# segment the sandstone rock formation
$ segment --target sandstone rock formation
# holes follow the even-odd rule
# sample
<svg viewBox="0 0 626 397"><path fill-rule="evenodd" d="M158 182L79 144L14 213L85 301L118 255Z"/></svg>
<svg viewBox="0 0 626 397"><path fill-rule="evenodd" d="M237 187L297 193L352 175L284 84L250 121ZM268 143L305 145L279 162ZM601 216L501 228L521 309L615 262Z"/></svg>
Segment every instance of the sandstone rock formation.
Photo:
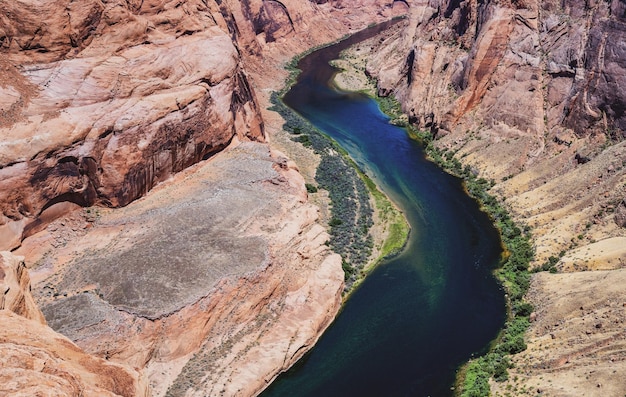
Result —
<svg viewBox="0 0 626 397"><path fill-rule="evenodd" d="M58 0L41 6L25 0L0 4L0 49L3 53L0 78L0 211L0 248L13 249L21 240L67 210L62 204L122 206L141 196L158 182L225 147L236 134L241 139L264 140L259 110L242 63L241 55L260 57L267 44L291 38L292 47L282 45L280 60L314 45L333 40L350 30L403 12L405 7L392 1L379 0L347 5L340 1L321 4L315 2L235 0L220 2L132 1ZM311 26L326 27L312 33Z"/></svg>
<svg viewBox="0 0 626 397"><path fill-rule="evenodd" d="M15 345L31 346L11 362L19 362L21 374L6 372L7 387L17 388L35 379L44 388L57 384L60 395L215 395L253 395L263 389L276 375L290 366L312 346L339 309L344 280L339 258L324 245L329 236L317 222L317 208L307 203L303 181L293 163L264 144L248 142L266 140L261 113L255 90L265 105L270 91L283 85L282 65L297 53L373 23L407 11L406 3L385 0L329 1L192 0L183 2L168 0L55 0L44 4L30 0L0 3L0 249L11 249L25 257L34 281L34 292L51 326L79 344L79 348L43 325L35 327L12 315L0 323L0 332ZM46 366L26 358L31 355L53 362L46 354L53 356L64 373L52 379ZM34 312L26 297L21 305ZM28 331L20 339L19 326ZM46 353L48 342L56 349ZM212 158L201 166L192 164Z"/></svg>
<svg viewBox="0 0 626 397"><path fill-rule="evenodd" d="M397 96L412 124L433 134L439 147L452 151L459 160L480 172L480 176L495 182L492 192L506 200L505 204L520 223L531 226L539 265L551 256L558 260L557 267L562 272L622 268L626 260L623 198L626 192L626 126L624 85L626 57L623 46L626 23L624 1L497 1L416 0L411 2L410 16L404 27L385 39L371 42L366 72L377 79L378 94ZM581 359L593 357L595 350L587 355L571 356L572 365L554 367L535 364L532 377L553 381L549 391L555 395L569 395L558 390L571 378L596 369L596 361ZM550 298L554 285L567 285L582 276L566 273L558 276L537 276L532 302L544 308L538 316L546 315L571 298L566 294L558 302ZM593 273L588 274L589 282L599 286L621 273ZM592 381L581 382L576 393L592 395L600 391ZM552 343L544 356L562 356L558 343ZM534 327L528 341L534 345L542 331ZM593 306L602 312L613 307L604 301ZM611 343L622 346L625 336L617 333ZM620 366L613 378L623 378L625 369ZM594 289L586 289L587 298L593 300ZM626 388L622 382L616 389L623 394ZM569 340L575 340L576 329L572 328ZM616 292L615 300L624 299L625 295ZM514 376L524 377L524 372L516 370ZM611 330L601 337L613 338ZM606 330L598 329L594 333L602 334ZM623 347L616 355L622 357Z"/></svg>
<svg viewBox="0 0 626 397"><path fill-rule="evenodd" d="M586 68L579 68L577 77L551 73L557 67L552 59L567 45L573 46L577 36L565 32L555 33L549 30L553 20L571 12L566 25L577 29L582 23L579 8L565 5L561 10L548 3L507 3L489 2L479 5L472 2L415 2L412 6L406 26L382 42L370 44L372 54L367 65L367 72L377 78L379 95L394 94L401 100L411 122L419 128L429 130L438 138L437 144L456 153L457 157L481 172L481 176L497 182L494 191L505 197L512 211L534 228L539 259L544 259L576 244L625 234L620 227L626 167L620 117L607 117L582 129L578 127L583 121L572 121L577 117L588 120L588 113L569 110L582 95L597 98L613 95L607 102L619 107L621 91L614 85L591 94L572 83L601 73L608 82L621 78L623 71L617 66L606 67L604 58L591 62ZM616 6L599 3L583 13L594 27L622 26L621 15L615 14ZM595 53L594 42L589 41L578 56L589 59L585 51ZM554 89L566 80L570 82L559 97ZM586 108L599 110L602 104ZM552 46L551 41L559 41L559 47Z"/></svg>
<svg viewBox="0 0 626 397"><path fill-rule="evenodd" d="M0 138L0 168L1 249L15 248L22 238L36 231L51 218L56 204L69 202L84 206L96 203L112 206L125 205L144 194L158 182L226 147L233 138L263 140L263 129L254 95L242 66L240 54L228 33L229 24L217 7L203 2L119 1L74 1L58 0L41 7L28 1L5 2L1 4L0 40L2 53Z"/></svg>
<svg viewBox="0 0 626 397"><path fill-rule="evenodd" d="M411 2L410 21L406 30L372 60L369 70L380 77L379 88L383 93L392 91L404 99L409 115L419 127L430 127L429 119L441 134L455 130L460 122L464 128L480 126L471 125L469 111L476 111L475 119L480 117L484 127L494 128L500 123L515 127L528 135L546 127L554 135L553 128L570 127L577 136L604 135L613 139L622 138L626 125L621 110L626 100L619 89L624 75L623 62L626 56L620 48L606 49L606 40L610 37L619 42L624 29L623 3L619 1L605 2L591 2L582 7L577 2L535 1L516 2L498 1L415 1ZM521 109L517 107L520 103L538 105ZM446 107L429 106L438 100ZM390 54L392 62L384 61Z"/></svg>
<svg viewBox="0 0 626 397"><path fill-rule="evenodd" d="M326 245L328 234L316 223L317 209L306 202L304 183L291 162L278 153L271 154L265 144L243 143L157 187L145 197L121 209L100 211L91 227L83 229L86 219L55 221L44 232L26 240L21 248L38 264L32 275L37 281L34 292L50 325L89 352L109 360L145 369L153 395L214 395L223 392L227 395L251 395L265 387L272 378L295 362L319 336L333 318L340 305L343 282L340 256L331 253ZM53 248L55 238L77 225L83 232L64 246Z"/></svg>
<svg viewBox="0 0 626 397"><path fill-rule="evenodd" d="M23 261L7 252L0 252L0 288L3 294L0 306L0 394L15 396L33 396L37 395L58 396L148 396L147 381L134 370L87 354L65 337L57 333L47 326L42 314L36 306L30 292L29 276Z"/></svg>
<svg viewBox="0 0 626 397"><path fill-rule="evenodd" d="M0 310L5 310L10 311L27 319L33 320L42 324L46 323L42 313L33 298L30 292L30 279L28 271L23 260L7 252L0 252L0 292L2 295L0 298Z"/></svg>

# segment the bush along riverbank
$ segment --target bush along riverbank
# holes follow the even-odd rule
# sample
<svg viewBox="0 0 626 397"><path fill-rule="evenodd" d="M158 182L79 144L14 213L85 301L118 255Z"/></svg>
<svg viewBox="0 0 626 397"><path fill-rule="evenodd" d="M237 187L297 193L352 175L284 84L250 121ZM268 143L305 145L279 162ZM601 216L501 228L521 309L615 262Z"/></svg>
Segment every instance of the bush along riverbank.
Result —
<svg viewBox="0 0 626 397"><path fill-rule="evenodd" d="M292 135L291 139L311 149L321 157L316 173L317 186L311 184L307 185L307 190L312 193L320 188L328 191L331 204L331 217L329 224L331 238L329 244L333 251L341 255L346 285L345 293L351 291L379 261L400 251L408 238L409 228L402 215L375 185L357 166L344 149L281 101L284 91L272 93L270 109L280 114L285 121L283 129ZM374 250L374 240L370 232L373 222L373 210L369 200L371 195L378 210L380 220L386 223L389 231L388 236L379 248L377 258L372 258Z"/></svg>
<svg viewBox="0 0 626 397"><path fill-rule="evenodd" d="M419 131L404 121L399 103L394 98L378 98L381 110L391 117L390 123L406 127L409 136L421 142L429 158L448 172L464 180L467 192L480 203L483 210L488 213L500 233L504 251L500 265L495 271L495 275L502 284L507 294L508 317L503 329L483 355L470 361L460 369L455 389L457 395L467 397L490 396L489 380L503 381L508 379L508 369L512 367L509 356L524 351L526 347L524 335L530 324L529 317L533 309L532 305L524 301L524 297L530 285L530 275L529 266L534 257L534 251L531 241L531 233L528 227L519 228L497 198L488 193L495 182L480 178L470 166L465 166L455 157L453 152L438 148L434 144L432 135L428 132Z"/></svg>
<svg viewBox="0 0 626 397"><path fill-rule="evenodd" d="M320 163L317 169L315 178L317 185L307 184L307 192L314 193L319 188L328 190L331 207L331 217L329 224L331 238L328 243L333 251L341 255L346 286L343 294L348 295L380 261L400 252L406 243L410 230L409 226L403 215L377 187L371 179L361 171L345 150L334 141L293 110L284 104L282 98L296 81L300 71L297 66L300 59L321 47L311 49L291 59L285 67L289 72L285 87L281 91L272 93L270 99L272 105L269 109L279 113L285 121L282 128L291 134L291 139L309 148L320 156ZM374 223L370 196L376 207L379 221L383 223L387 233L386 238L375 250L374 241L370 231ZM373 257L375 251L377 255Z"/></svg>

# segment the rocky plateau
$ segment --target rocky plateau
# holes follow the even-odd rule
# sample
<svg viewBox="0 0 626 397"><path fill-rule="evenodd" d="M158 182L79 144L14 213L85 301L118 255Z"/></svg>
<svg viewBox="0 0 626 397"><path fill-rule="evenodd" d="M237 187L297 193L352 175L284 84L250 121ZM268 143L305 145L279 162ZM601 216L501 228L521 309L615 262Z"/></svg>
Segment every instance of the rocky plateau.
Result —
<svg viewBox="0 0 626 397"><path fill-rule="evenodd" d="M0 302L0 386L0 395L23 396L45 395L50 396L148 396L148 387L145 377L133 369L98 358L85 352L68 339L48 327L30 292L31 284L23 259L4 251L0 256L0 290L4 293Z"/></svg>
<svg viewBox="0 0 626 397"><path fill-rule="evenodd" d="M50 224L45 231L26 240L20 250L35 261L31 273L35 282L34 294L50 325L96 356L142 369L149 381L151 395L252 395L262 389L278 372L293 363L315 340L332 319L340 303L343 282L338 255L331 253L325 243L329 237L324 228L315 222L318 215L315 207L307 203L304 183L291 162L278 153L271 153L265 144L248 142L240 144L156 187L145 197L117 210L84 210ZM73 234L71 241L65 242L63 237Z"/></svg>

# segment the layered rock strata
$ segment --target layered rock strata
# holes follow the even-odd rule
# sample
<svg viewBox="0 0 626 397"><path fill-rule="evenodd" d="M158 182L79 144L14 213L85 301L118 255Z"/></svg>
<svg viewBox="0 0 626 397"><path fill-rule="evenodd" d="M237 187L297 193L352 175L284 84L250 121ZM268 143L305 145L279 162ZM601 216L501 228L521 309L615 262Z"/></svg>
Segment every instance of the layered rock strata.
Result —
<svg viewBox="0 0 626 397"><path fill-rule="evenodd" d="M504 383L492 382L493 395L519 395L576 396L580 395L597 396L616 396L624 394L626 387L623 376L626 371L626 332L624 326L626 319L626 307L623 287L626 282L626 268L607 271L581 272L556 274L540 273L535 276L528 297L535 305L534 321L527 335L528 349L515 358L516 369L511 370L511 379Z"/></svg>
<svg viewBox="0 0 626 397"><path fill-rule="evenodd" d="M37 260L35 294L50 325L89 352L109 360L145 369L153 395L252 395L265 387L272 378L295 362L314 342L333 318L340 305L343 286L340 256L331 253L325 243L329 237L323 227L315 223L318 209L306 202L304 183L291 162L278 153L271 154L266 144L243 143L157 187L145 197L121 209L77 214L74 220L65 219L54 222L42 233L25 241L21 249ZM53 249L59 239L75 230L79 232L71 242Z"/></svg>
<svg viewBox="0 0 626 397"><path fill-rule="evenodd" d="M42 314L36 306L30 292L30 285L28 273L22 260L7 252L0 252L0 290L3 294L0 304L0 394L15 396L32 396L36 395L59 396L149 396L146 379L133 369L89 355L65 337L57 333L47 326Z"/></svg>
<svg viewBox="0 0 626 397"><path fill-rule="evenodd" d="M480 4L472 2L417 2L412 3L411 16L405 28L383 43L377 43L367 66L368 73L378 78L378 92L382 95L393 93L401 100L411 123L422 129L429 129L438 139L438 145L450 149L487 179L494 179L497 184L494 190L507 198L507 204L537 232L539 258L544 258L570 246L572 238L582 233L588 240L625 235L619 226L623 207L625 173L622 114L613 110L625 103L619 81L626 74L622 66L626 57L618 48L606 53L601 40L593 37L618 37L626 24L618 2L598 2L581 8L573 4L488 2Z"/></svg>
<svg viewBox="0 0 626 397"><path fill-rule="evenodd" d="M125 389L120 395L254 395L307 351L338 312L343 284L340 258L327 250L325 229L316 222L318 209L307 203L305 186L293 163L264 145L245 142L266 140L261 114L271 119L271 131L280 134L280 121L257 105L254 89L266 105L270 90L282 86L284 62L302 51L407 10L404 3L378 0L354 2L332 1L124 1L58 0L44 4L21 0L0 5L0 99L0 246L25 256L33 275L35 296L51 326L79 344L75 357L89 364L98 389L87 386L60 392L67 395L119 393L97 376L129 377L110 368L129 368L135 389ZM40 345L46 341L62 347L69 343L46 327L29 332L19 341L14 320L6 320L0 329L19 343ZM24 373L24 378L38 379L36 374ZM210 158L203 166L192 164Z"/></svg>
<svg viewBox="0 0 626 397"><path fill-rule="evenodd" d="M160 1L80 1L59 0L40 6L28 1L5 2L1 4L0 49L3 53L1 65L0 172L1 248L8 249L18 246L22 238L32 234L64 210L63 204L122 206L141 196L158 182L226 147L233 138L263 140L263 129L254 95L242 66L240 54L229 33L228 9L220 10L216 3Z"/></svg>
<svg viewBox="0 0 626 397"><path fill-rule="evenodd" d="M573 302L568 294L552 300L554 286L574 285L581 276L570 271L622 269L626 261L626 230L624 226L626 187L626 126L623 111L626 98L623 90L626 58L622 45L626 24L623 1L593 1L582 4L570 1L417 1L410 2L410 16L404 28L385 38L369 42L366 72L377 79L377 90L380 95L394 95L401 101L411 123L423 130L429 130L436 139L435 144L451 151L476 174L495 182L492 192L501 197L518 222L531 226L539 265L550 259L563 274L536 276L530 300L542 309L537 316L551 316L550 312L560 313L559 306ZM593 330L594 337L578 337L580 330L565 322L562 334L553 333L557 340L575 344L580 354L569 355L570 365L521 365L523 358L516 359L514 374L519 380L544 379L540 388L523 388L530 393L539 390L550 395L569 395L567 382L585 371L589 376L578 382L576 394L604 395L598 383L611 382L611 390L625 392L626 386L618 381L626 372L622 359L624 335L604 326ZM608 300L596 300L594 288L585 288L581 302L587 299L598 312L612 311L618 324L624 321L623 312L614 309L626 296L618 291ZM595 342L604 338L616 347L607 354L614 360L612 379L594 383L592 373L601 368L599 353L607 349ZM595 272L587 274L589 285L606 288L621 277L619 272ZM558 343L544 344L546 363L564 355L567 349ZM527 336L532 347L545 335L545 330L536 322ZM521 393L522 385L507 385ZM510 389L498 388L503 394Z"/></svg>
<svg viewBox="0 0 626 397"><path fill-rule="evenodd" d="M31 285L28 271L23 260L7 252L0 252L0 292L2 295L0 298L0 310L9 311L28 319L33 320L42 324L46 323L44 318L39 308L35 302L30 292Z"/></svg>
<svg viewBox="0 0 626 397"><path fill-rule="evenodd" d="M127 1L58 0L41 5L25 0L0 4L0 50L4 55L0 64L0 139L0 249L14 249L20 242L75 206L102 205L113 207L126 205L175 173L223 149L236 135L239 139L264 140L263 125L250 83L241 63L245 56L262 89L279 86L281 82L280 63L311 46L333 40L350 31L407 11L405 3L381 0L364 0L356 4L339 1L319 2L232 0L223 2Z"/></svg>

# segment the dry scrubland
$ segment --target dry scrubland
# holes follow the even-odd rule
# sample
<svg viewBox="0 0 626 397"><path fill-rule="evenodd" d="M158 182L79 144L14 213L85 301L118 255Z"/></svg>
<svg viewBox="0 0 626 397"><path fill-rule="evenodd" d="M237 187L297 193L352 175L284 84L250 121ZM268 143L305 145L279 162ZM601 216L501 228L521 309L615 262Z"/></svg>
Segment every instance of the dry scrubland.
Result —
<svg viewBox="0 0 626 397"><path fill-rule="evenodd" d="M311 345L334 316L334 308L340 304L343 283L339 258L325 246L328 236L323 227L315 223L318 209L307 203L303 180L284 156L259 143L241 143L206 162L195 166L156 188L145 197L121 209L111 210L91 208L52 223L45 232L24 242L19 251L35 261L32 270L34 294L50 325L93 354L144 369L154 395L180 395L190 388L199 396L221 392L228 394L252 394L264 387L266 382L303 354L301 347ZM76 233L71 241L63 242L58 239L70 233ZM263 357L262 364L249 357Z"/></svg>

